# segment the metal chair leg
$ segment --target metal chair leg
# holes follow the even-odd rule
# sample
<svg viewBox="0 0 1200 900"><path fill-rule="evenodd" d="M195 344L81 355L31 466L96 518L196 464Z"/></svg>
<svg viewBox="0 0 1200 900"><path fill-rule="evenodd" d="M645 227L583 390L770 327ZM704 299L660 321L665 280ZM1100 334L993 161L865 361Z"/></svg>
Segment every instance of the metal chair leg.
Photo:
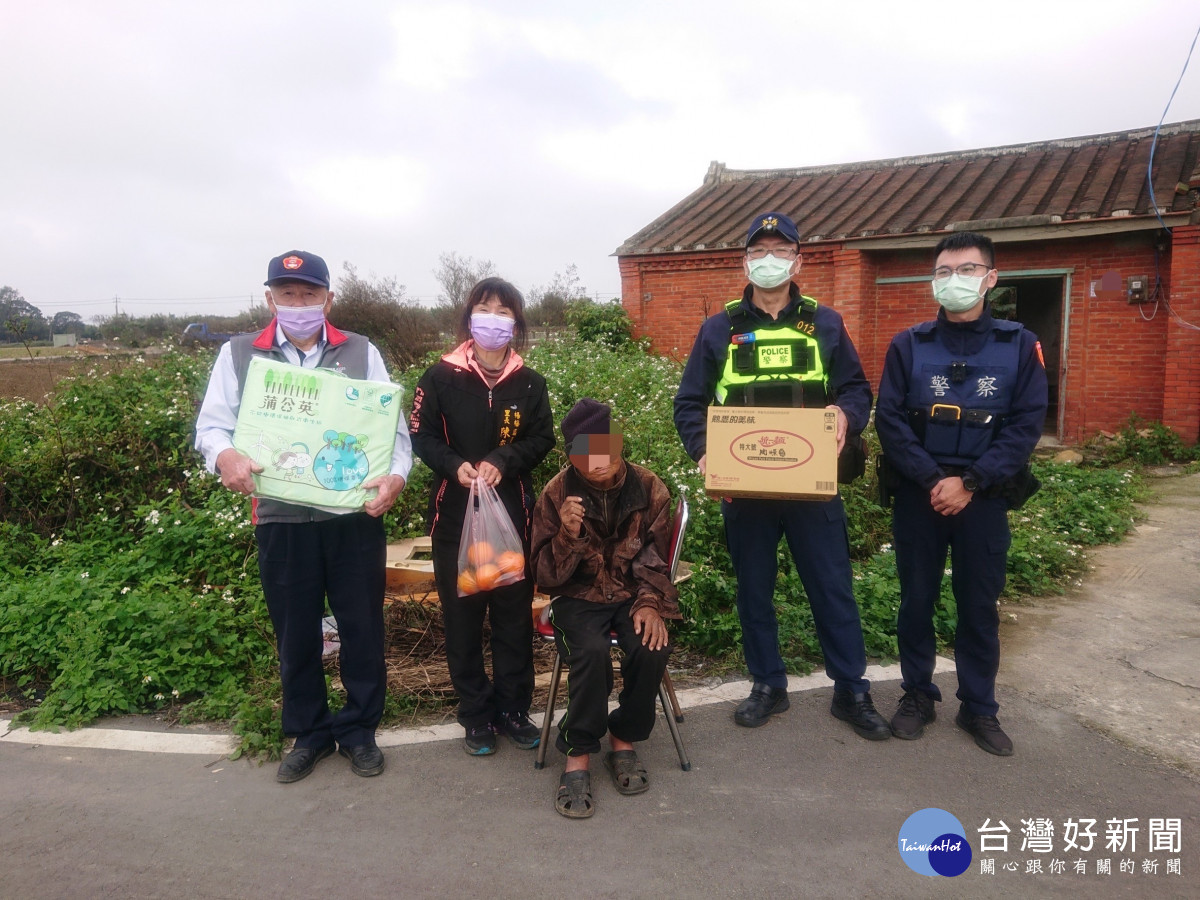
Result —
<svg viewBox="0 0 1200 900"><path fill-rule="evenodd" d="M667 686L668 680L664 672L664 678L659 687L659 696L665 718L677 751L681 768L685 772L691 770L691 763L686 752L675 716L671 707L671 700L668 695Z"/></svg>
<svg viewBox="0 0 1200 900"><path fill-rule="evenodd" d="M534 765L535 769L539 770L544 768L551 728L553 721L555 705L563 668L561 655L556 652L550 680L547 704L539 743Z"/></svg>

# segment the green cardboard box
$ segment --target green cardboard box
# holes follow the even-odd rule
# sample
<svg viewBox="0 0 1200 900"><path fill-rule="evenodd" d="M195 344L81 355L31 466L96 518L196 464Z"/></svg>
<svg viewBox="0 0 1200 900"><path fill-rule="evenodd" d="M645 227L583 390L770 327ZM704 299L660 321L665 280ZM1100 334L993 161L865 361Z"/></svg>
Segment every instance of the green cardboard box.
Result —
<svg viewBox="0 0 1200 900"><path fill-rule="evenodd" d="M256 495L307 506L358 509L375 493L362 490L362 483L389 472L401 407L402 388L392 383L351 379L332 370L307 368L256 358L251 361L244 386L233 441L235 448L263 466L263 472L255 476Z"/></svg>

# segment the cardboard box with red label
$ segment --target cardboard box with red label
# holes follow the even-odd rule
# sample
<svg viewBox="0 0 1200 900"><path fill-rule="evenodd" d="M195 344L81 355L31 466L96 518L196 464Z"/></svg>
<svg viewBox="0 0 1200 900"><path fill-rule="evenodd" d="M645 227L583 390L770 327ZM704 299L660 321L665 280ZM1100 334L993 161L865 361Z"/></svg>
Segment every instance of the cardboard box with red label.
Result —
<svg viewBox="0 0 1200 900"><path fill-rule="evenodd" d="M837 495L836 410L821 408L762 408L713 406L708 409L705 488L711 497L825 500Z"/></svg>

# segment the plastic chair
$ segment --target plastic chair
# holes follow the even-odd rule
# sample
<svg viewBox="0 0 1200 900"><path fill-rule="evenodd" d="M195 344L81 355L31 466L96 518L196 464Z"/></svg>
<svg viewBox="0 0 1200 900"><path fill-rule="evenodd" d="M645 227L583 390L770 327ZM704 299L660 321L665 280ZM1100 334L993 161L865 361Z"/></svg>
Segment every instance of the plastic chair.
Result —
<svg viewBox="0 0 1200 900"><path fill-rule="evenodd" d="M686 752L678 725L684 720L669 672L665 670L659 689L659 698L683 771L690 771L691 764ZM536 769L544 768L555 705L563 671L561 655L556 651L551 675L547 704L541 732L541 737L534 764ZM675 582L689 516L689 509L686 499L680 497L675 510L670 551L669 570L671 578ZM553 627L549 620L549 605L536 622L536 631L544 641L554 642ZM618 646L615 633L611 637L613 647Z"/></svg>

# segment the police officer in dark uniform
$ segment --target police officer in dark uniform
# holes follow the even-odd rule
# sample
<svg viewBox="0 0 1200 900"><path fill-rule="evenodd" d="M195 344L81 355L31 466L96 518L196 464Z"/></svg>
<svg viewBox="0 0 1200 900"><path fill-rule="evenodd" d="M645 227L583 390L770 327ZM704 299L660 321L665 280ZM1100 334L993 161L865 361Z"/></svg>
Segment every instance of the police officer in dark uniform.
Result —
<svg viewBox="0 0 1200 900"><path fill-rule="evenodd" d="M776 211L754 216L748 232L744 265L749 282L741 298L703 323L684 371L674 405L675 424L689 454L705 471L707 407L711 404L769 407L784 405L837 409L839 453L848 433L858 435L868 422L872 394L855 348L837 312L803 295L791 280L801 266L798 231L790 218ZM738 706L734 716L736 724L755 728L789 707L785 664L780 653L774 599L779 538L785 536L809 600L828 675L835 681L832 715L849 723L860 736L874 741L890 737L889 727L873 706L865 674L866 658L859 613L853 594L845 511L839 496L826 501L739 499L721 501L727 541L738 582L737 601L745 657L753 682L749 697Z"/></svg>
<svg viewBox="0 0 1200 900"><path fill-rule="evenodd" d="M982 749L1000 756L1012 755L1013 745L996 718L995 680L999 664L998 599L1005 582L1007 553L1011 540L1006 510L1023 502L1035 483L1027 465L1041 433L1047 406L1047 379L1037 337L1018 323L993 319L985 294L997 281L992 240L982 235L963 231L943 238L935 250L933 293L941 307L937 319L909 328L894 337L887 352L876 411L876 425L886 460L894 503L893 527L901 597L897 631L904 695L890 724L894 736L913 741L936 716L934 703L942 697L932 680L936 654L933 618L949 548L952 564L952 587L958 614L955 648L960 708L955 721Z"/></svg>

